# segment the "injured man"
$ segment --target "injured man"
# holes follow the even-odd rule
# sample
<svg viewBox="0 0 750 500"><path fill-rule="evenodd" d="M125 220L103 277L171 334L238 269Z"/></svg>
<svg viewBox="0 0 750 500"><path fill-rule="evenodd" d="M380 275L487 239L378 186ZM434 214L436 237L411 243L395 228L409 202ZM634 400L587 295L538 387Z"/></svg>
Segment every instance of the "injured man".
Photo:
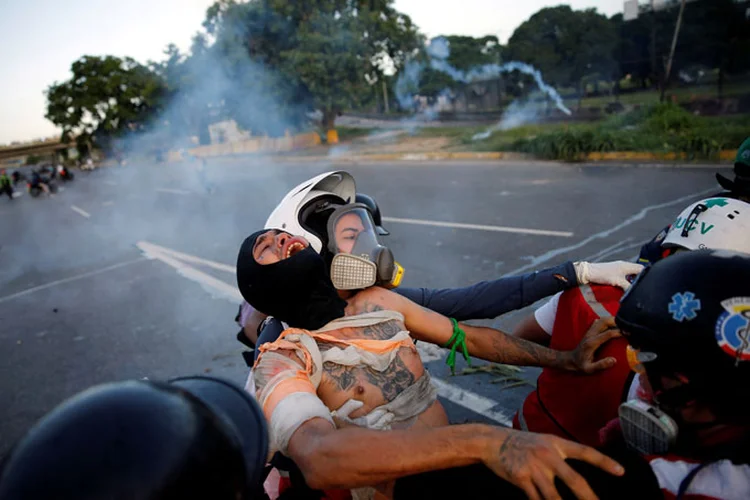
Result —
<svg viewBox="0 0 750 500"><path fill-rule="evenodd" d="M375 496L375 491L388 498L398 498L400 478L437 470L458 474L457 480L467 481L495 497L503 486L533 498L559 498L555 482L556 478L578 498L597 498L593 490L576 470L575 463L619 476L624 472L616 462L593 449L558 438L480 424L450 425L412 339L442 346L459 346L464 354L502 363L543 366L590 372L611 367L612 360L593 361L596 348L618 334L606 321L596 323L578 348L569 352L554 351L492 329L464 325L421 307L388 290L378 287L341 292L334 287L330 276L338 273L338 280L354 279L345 273L364 272L350 261L332 264L331 275L322 257L303 239L278 230L260 230L242 243L237 264L238 287L251 306L286 322L290 326L277 341L262 346L246 387L258 399L268 420L273 453L277 451L294 461L311 489L352 489L355 498ZM355 248L354 255L365 255Z"/></svg>

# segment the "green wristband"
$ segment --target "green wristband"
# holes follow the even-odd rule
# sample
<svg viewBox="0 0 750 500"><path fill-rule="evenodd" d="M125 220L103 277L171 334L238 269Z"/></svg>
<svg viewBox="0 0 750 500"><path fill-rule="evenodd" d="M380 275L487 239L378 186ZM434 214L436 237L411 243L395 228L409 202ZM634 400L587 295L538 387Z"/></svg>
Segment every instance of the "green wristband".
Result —
<svg viewBox="0 0 750 500"><path fill-rule="evenodd" d="M459 346L461 347L461 351L466 362L471 366L471 361L466 344L465 338L466 336L465 332L459 327L457 320L450 318L453 324L453 335L444 347L450 349L450 353L446 359L446 364L451 368L451 375L455 375L456 353Z"/></svg>

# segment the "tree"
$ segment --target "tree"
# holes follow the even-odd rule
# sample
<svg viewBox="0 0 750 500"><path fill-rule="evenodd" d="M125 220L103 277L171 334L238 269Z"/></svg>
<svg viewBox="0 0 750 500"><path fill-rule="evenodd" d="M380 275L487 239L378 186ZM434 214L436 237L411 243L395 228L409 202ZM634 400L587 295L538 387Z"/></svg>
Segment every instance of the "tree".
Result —
<svg viewBox="0 0 750 500"><path fill-rule="evenodd" d="M750 60L747 56L750 37L750 22L745 15L746 3L742 5L732 0L696 0L687 4L673 62L672 77L682 74L683 78L697 68L705 71L718 70L718 82L720 87L725 75L741 73L750 69ZM647 80L664 86L664 65L669 53L678 13L680 2L673 0L667 7L653 12L647 6L642 8L638 18L624 23L620 16L612 19L618 25L621 37L618 54L622 75L629 74L641 81L645 88Z"/></svg>
<svg viewBox="0 0 750 500"><path fill-rule="evenodd" d="M509 58L529 63L541 71L547 80L561 86L568 85L580 88L584 77L596 74L606 79L610 79L619 73L615 56L618 43L618 36L615 24L605 16L600 14L594 8L575 12L568 5L541 9L518 27L509 40L507 50Z"/></svg>
<svg viewBox="0 0 750 500"><path fill-rule="evenodd" d="M360 34L365 31L364 20L357 16L349 9L340 10L338 18L324 13L316 13L301 25L296 35L298 46L281 53L282 65L289 70L293 69L295 75L313 97L314 106L323 112L322 126L327 130L333 129L336 118L341 111L354 107L365 99L366 95L370 92L368 83L377 80L372 61L374 49Z"/></svg>
<svg viewBox="0 0 750 500"><path fill-rule="evenodd" d="M398 69L422 41L409 17L392 8L393 0L315 0L304 2L290 2L282 0L260 0L241 4L224 0L209 7L204 25L215 41L212 48L221 59L225 71L244 87L244 91L228 101L236 103L228 110L241 125L259 112L247 104L247 96L262 94L279 104L277 110L265 109L265 117L282 117L281 122L299 122L311 107L322 111L326 128L333 127L336 115L343 110L358 106L372 97L372 86L378 83L389 68Z"/></svg>
<svg viewBox="0 0 750 500"><path fill-rule="evenodd" d="M611 20L616 27L618 35L618 43L616 51L616 58L618 62L620 78L628 75L635 81L640 83L642 88L647 88L649 81L656 81L652 66L651 49L651 23L642 16L632 21L624 22L622 14L616 14Z"/></svg>
<svg viewBox="0 0 750 500"><path fill-rule="evenodd" d="M47 109L46 118L63 129L62 140L68 142L75 136L79 144L89 144L93 140L101 147L107 149L109 140L126 132L139 130L146 126L160 109L165 86L161 78L150 69L129 58L85 56L71 64L72 77L67 81L54 84L47 89Z"/></svg>
<svg viewBox="0 0 750 500"><path fill-rule="evenodd" d="M490 35L478 38L467 36L462 36L451 35L443 37L447 42L450 52L447 58L447 62L453 67L461 71L465 72L478 67L489 64L498 64L501 60L501 46L497 37Z"/></svg>
<svg viewBox="0 0 750 500"><path fill-rule="evenodd" d="M727 73L741 73L750 68L750 59L747 52L750 35L750 23L745 15L746 6L741 6L732 0L698 0L686 6L684 14L683 25L678 42L672 74L677 74L680 69L693 65L698 65L718 70L718 83L720 94L724 78ZM673 29L677 9L673 9L670 16Z"/></svg>

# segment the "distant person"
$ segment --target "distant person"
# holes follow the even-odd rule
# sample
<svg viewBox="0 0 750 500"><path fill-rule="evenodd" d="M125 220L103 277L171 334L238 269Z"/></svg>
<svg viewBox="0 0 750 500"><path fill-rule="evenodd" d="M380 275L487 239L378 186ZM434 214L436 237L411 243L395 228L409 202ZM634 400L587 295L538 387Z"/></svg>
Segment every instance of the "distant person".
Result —
<svg viewBox="0 0 750 500"><path fill-rule="evenodd" d="M5 169L1 169L0 172L0 196L3 194L7 194L11 201L13 200L13 191L12 182Z"/></svg>
<svg viewBox="0 0 750 500"><path fill-rule="evenodd" d="M32 189L37 187L43 190L46 194L51 195L51 191L48 184L45 182L39 172L35 170L32 170L30 178L30 185Z"/></svg>

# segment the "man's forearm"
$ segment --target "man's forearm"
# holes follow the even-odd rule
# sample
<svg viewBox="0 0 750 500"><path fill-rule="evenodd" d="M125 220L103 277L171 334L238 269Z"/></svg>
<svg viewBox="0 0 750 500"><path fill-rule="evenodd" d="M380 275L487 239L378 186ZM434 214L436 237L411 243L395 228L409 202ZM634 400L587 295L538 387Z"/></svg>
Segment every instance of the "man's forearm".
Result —
<svg viewBox="0 0 750 500"><path fill-rule="evenodd" d="M526 366L535 366L571 370L575 369L572 358L569 352L557 351L491 328L479 327L461 324L466 334L466 343L469 354L475 357L489 361L513 365Z"/></svg>
<svg viewBox="0 0 750 500"><path fill-rule="evenodd" d="M399 431L376 431L358 428L347 428L308 437L295 435L290 443L289 453L302 471L309 486L316 489L352 488L375 485L402 477L427 471L469 465L481 462L488 445L488 438L493 434L497 440L507 430L479 424L466 424L427 429L414 429ZM303 425L297 432L307 432Z"/></svg>
<svg viewBox="0 0 750 500"><path fill-rule="evenodd" d="M574 287L578 285L575 269L572 262L566 262L558 266L522 275L505 277L489 281L485 281L461 288L434 289L398 287L393 291L422 306L445 316L454 318L459 321L495 318L508 312L522 308L544 298Z"/></svg>

